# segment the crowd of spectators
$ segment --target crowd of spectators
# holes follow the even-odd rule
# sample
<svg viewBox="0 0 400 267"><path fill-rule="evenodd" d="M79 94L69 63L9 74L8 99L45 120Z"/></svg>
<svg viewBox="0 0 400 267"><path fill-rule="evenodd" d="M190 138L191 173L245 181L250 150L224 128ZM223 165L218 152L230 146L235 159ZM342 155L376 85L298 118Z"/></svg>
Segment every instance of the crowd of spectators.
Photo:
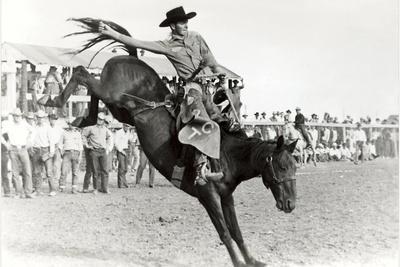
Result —
<svg viewBox="0 0 400 267"><path fill-rule="evenodd" d="M362 118L358 121L348 116L340 123L337 117L332 117L329 113L325 113L321 121L315 113L305 120L310 124L306 125L306 129L316 154L316 160L320 162L333 161L354 161L357 165L359 160L372 160L378 157L387 158L398 157L399 134L397 127L384 127L389 124L398 125L398 116L391 116L384 120L376 119L374 124L370 117ZM281 135L285 135L284 131L285 125L294 123L294 117L291 111L287 110L286 112L273 112L271 117L268 118L265 112L260 113L256 112L253 118L249 118L245 115L242 116L247 135L265 140L275 140ZM275 125L263 125L262 122L279 122ZM309 158L311 158L311 151L309 151ZM256 125L259 120L260 124ZM334 124L338 124L337 128Z"/></svg>
<svg viewBox="0 0 400 267"><path fill-rule="evenodd" d="M3 193L5 197L28 198L40 197L44 195L42 188L44 183L48 183L49 187L48 196L56 196L58 192L85 193L102 193L109 194L108 185L109 172L117 171L117 188L128 188L134 183L128 183L127 175L131 174L137 181L133 184L140 184L145 167L149 167L149 188L154 186L155 169L148 161L140 146L134 127L116 122L111 115L106 115L102 112L98 114L97 125L86 127L81 130L73 126L72 121L59 118L56 114L48 114L41 110L36 113L30 112L24 114L17 108L8 116L2 117L1 156L1 174ZM78 188L78 173L79 169L85 170L82 189ZM72 179L70 183L66 181L70 173ZM93 189L89 189L91 183Z"/></svg>

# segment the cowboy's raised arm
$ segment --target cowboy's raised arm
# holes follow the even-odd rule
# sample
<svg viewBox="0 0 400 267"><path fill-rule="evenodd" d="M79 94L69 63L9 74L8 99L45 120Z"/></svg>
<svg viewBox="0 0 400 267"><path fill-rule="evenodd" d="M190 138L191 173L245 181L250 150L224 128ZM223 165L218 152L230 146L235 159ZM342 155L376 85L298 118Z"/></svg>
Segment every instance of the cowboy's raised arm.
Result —
<svg viewBox="0 0 400 267"><path fill-rule="evenodd" d="M104 23L100 22L99 27L99 32L101 33L109 36L117 41L121 42L129 46L130 46L146 50L154 53L166 55L170 53L170 50L163 46L158 42L152 41L142 41L122 34L114 30L110 27Z"/></svg>

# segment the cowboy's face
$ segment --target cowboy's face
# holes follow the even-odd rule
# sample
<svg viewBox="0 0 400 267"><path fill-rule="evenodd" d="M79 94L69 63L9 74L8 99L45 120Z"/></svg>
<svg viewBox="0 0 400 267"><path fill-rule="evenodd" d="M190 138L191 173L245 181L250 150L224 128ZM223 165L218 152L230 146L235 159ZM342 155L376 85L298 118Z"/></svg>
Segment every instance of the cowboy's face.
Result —
<svg viewBox="0 0 400 267"><path fill-rule="evenodd" d="M99 118L97 120L97 125L101 126L104 125L104 120Z"/></svg>
<svg viewBox="0 0 400 267"><path fill-rule="evenodd" d="M13 118L15 123L19 123L21 120L21 116L17 115L13 115Z"/></svg>
<svg viewBox="0 0 400 267"><path fill-rule="evenodd" d="M179 21L171 24L170 26L173 33L181 36L187 35L186 34L188 30L188 20L182 20L184 21Z"/></svg>
<svg viewBox="0 0 400 267"><path fill-rule="evenodd" d="M27 123L30 125L34 125L35 121L35 120L31 118L27 118Z"/></svg>

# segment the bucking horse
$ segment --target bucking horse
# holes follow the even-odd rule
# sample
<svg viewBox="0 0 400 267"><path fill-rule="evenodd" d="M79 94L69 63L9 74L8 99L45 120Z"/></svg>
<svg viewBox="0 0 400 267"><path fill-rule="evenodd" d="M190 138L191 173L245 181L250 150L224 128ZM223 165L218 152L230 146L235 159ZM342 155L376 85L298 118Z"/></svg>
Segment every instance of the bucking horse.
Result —
<svg viewBox="0 0 400 267"><path fill-rule="evenodd" d="M178 132L176 119L168 110L165 104L166 96L171 93L156 72L144 62L137 58L137 48L120 45L130 54L111 58L105 65L102 71L100 80L95 79L82 65L74 68L73 75L61 94L53 99L48 95L42 97L37 103L45 106L58 107L63 106L79 84L86 86L90 92L91 98L88 117L75 119L76 126L83 127L96 124L99 100L103 102L118 121L129 124L136 127L138 137L144 152L152 164L164 177L170 181L174 170L174 166L179 158L182 146L178 139ZM276 202L277 209L289 213L295 208L296 198L296 182L295 178L296 164L292 154L296 146L296 142L285 144L282 135L274 142L262 141L258 139L234 135L221 130L220 163L224 176L221 181L210 181L205 185L194 184L195 170L192 164L195 153L186 153L185 161L186 165L182 181L179 188L191 196L196 197L206 210L219 235L221 240L227 249L234 266L265 266L265 263L256 260L250 253L248 248L243 239L238 223L235 211L233 193L237 186L241 183L252 178L261 176L264 186L271 190ZM85 29L69 35L89 33L96 34L94 38L88 40L77 53L81 52L103 41L109 41L115 45L115 41L99 33L97 29L100 21L108 25L121 33L130 35L124 28L112 22L87 18L72 19ZM235 241L246 263L243 262L234 246Z"/></svg>

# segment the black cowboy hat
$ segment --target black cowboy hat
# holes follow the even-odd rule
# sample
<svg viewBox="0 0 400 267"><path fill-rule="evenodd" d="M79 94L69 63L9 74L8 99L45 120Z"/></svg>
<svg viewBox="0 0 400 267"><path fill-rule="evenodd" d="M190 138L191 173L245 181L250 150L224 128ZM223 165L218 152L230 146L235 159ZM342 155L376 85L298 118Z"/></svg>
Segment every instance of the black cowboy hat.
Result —
<svg viewBox="0 0 400 267"><path fill-rule="evenodd" d="M158 26L161 27L167 27L172 23L184 20L187 20L192 18L196 16L196 12L190 12L186 14L182 6L175 8L167 12L166 15L167 18Z"/></svg>

